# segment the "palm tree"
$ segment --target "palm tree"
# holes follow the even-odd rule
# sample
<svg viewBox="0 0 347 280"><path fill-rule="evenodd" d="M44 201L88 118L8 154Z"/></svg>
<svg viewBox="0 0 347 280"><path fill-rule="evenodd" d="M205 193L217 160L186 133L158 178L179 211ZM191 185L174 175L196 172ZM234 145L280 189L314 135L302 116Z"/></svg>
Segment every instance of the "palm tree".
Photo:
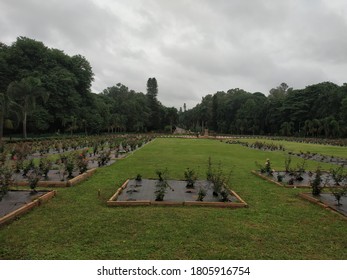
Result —
<svg viewBox="0 0 347 280"><path fill-rule="evenodd" d="M23 138L27 138L27 117L32 113L36 106L36 99L40 97L45 101L47 100L48 94L42 86L41 80L37 78L29 76L29 77L24 78L19 81L12 82L9 86L7 92L10 98L14 100L17 104L23 125Z"/></svg>

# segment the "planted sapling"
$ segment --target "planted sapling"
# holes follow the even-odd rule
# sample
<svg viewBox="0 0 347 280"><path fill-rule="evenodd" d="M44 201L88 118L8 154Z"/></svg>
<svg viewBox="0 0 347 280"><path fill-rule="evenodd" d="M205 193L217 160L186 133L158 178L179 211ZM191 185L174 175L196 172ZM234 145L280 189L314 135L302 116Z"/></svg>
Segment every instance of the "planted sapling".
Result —
<svg viewBox="0 0 347 280"><path fill-rule="evenodd" d="M187 168L187 169L184 173L185 179L187 182L186 188L188 188L193 189L194 187L195 182L197 178L195 174L195 171L191 169Z"/></svg>
<svg viewBox="0 0 347 280"><path fill-rule="evenodd" d="M345 186L342 188L331 188L330 190L331 192L334 196L337 202L337 206L342 206L341 202L340 202L342 198L343 197L347 196L347 187Z"/></svg>

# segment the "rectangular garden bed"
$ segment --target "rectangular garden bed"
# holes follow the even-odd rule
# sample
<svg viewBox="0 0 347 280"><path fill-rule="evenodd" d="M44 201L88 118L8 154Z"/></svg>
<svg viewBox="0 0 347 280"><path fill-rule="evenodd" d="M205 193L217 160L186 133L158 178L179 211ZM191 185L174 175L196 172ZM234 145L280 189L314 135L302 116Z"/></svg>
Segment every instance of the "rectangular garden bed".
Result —
<svg viewBox="0 0 347 280"><path fill-rule="evenodd" d="M301 180L295 180L293 175L288 172L282 171L273 171L273 175L268 175L265 173L261 173L258 171L253 170L252 173L257 176L268 181L280 186L288 188L311 188L311 183L315 177L315 172L305 172L301 174ZM326 184L326 187L340 187L335 185L334 181L331 176L330 172L322 171L321 177L322 183ZM279 175L281 177L281 181L277 180ZM340 183L344 184L347 182L343 181ZM291 179L293 183L289 183Z"/></svg>
<svg viewBox="0 0 347 280"><path fill-rule="evenodd" d="M67 180L62 181L58 180L57 176L53 176L51 175L48 180L40 180L38 183L38 187L70 187L85 180L94 174L97 169L98 168L95 168L88 170L84 173L76 175L75 177ZM29 186L29 184L27 181L19 180L15 180L14 183L15 186Z"/></svg>
<svg viewBox="0 0 347 280"><path fill-rule="evenodd" d="M0 225L7 223L29 211L33 208L38 206L55 196L56 192L54 191L39 191L33 194L29 191L17 190L11 190L4 196L0 202Z"/></svg>
<svg viewBox="0 0 347 280"><path fill-rule="evenodd" d="M235 208L248 207L247 203L239 196L234 191L228 190L228 201L224 202L221 202L219 197L214 196L210 185L211 183L205 180L196 181L195 188L191 189L186 188L187 181L171 180L167 180L168 186L163 201L156 201L156 197L155 195L157 180L143 179L139 182L135 180L127 180L107 202L107 206L126 206L149 205L178 206L190 206L194 205L199 206L224 207ZM200 188L202 188L206 191L206 195L203 199L203 201L197 201Z"/></svg>

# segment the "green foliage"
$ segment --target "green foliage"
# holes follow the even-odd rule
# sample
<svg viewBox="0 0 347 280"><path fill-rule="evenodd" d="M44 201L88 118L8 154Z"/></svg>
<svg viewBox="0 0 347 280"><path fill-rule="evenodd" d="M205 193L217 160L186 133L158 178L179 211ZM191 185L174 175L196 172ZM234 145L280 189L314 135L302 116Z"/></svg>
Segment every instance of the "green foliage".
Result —
<svg viewBox="0 0 347 280"><path fill-rule="evenodd" d="M228 185L229 184L231 172L230 172L228 176L225 175L222 169L222 165L220 161L217 168L213 168L212 163L211 161L211 173L210 180L212 184L213 194L215 196L219 196L220 194L224 200L224 196L225 197L223 192L224 192Z"/></svg>
<svg viewBox="0 0 347 280"><path fill-rule="evenodd" d="M104 166L110 161L111 157L111 151L109 150L105 151L101 151L99 154L98 159L98 166L100 167Z"/></svg>
<svg viewBox="0 0 347 280"><path fill-rule="evenodd" d="M197 180L196 174L194 170L192 169L187 168L185 172L184 173L185 181L186 179L187 183L186 187L189 188L194 188L195 181Z"/></svg>
<svg viewBox="0 0 347 280"><path fill-rule="evenodd" d="M306 136L315 137L319 136L330 137L338 137L342 135L347 136L347 124L345 111L346 105L346 84L340 87L330 82L325 82L300 89L294 90L284 83L270 90L270 94L267 98L264 94L257 92L252 94L241 89L232 89L227 92L220 92L204 97L201 103L189 110L180 112L181 127L193 130L197 128L197 123L201 128L206 126L211 130L220 133L244 134L253 135L255 134L293 136Z"/></svg>
<svg viewBox="0 0 347 280"><path fill-rule="evenodd" d="M155 172L158 177L158 180L161 182L166 181L168 176L168 169L166 168L164 169L157 169Z"/></svg>
<svg viewBox="0 0 347 280"><path fill-rule="evenodd" d="M285 164L284 162L285 166L285 171L288 172L290 171L290 167L292 159L291 160L291 155L288 155L285 159Z"/></svg>
<svg viewBox="0 0 347 280"><path fill-rule="evenodd" d="M318 167L315 172L315 177L313 181L311 182L312 194L312 195L317 196L319 196L320 195L322 190L324 187L323 185L322 187L321 171L319 167Z"/></svg>
<svg viewBox="0 0 347 280"><path fill-rule="evenodd" d="M341 188L330 188L330 191L334 196L337 202L337 206L341 206L342 205L341 202L342 197L343 197L347 196L347 186L345 186Z"/></svg>
<svg viewBox="0 0 347 280"><path fill-rule="evenodd" d="M58 259L145 259L219 259L295 259L347 259L346 238L347 223L343 218L301 199L296 195L306 190L280 188L266 181L250 175L255 160L260 161L268 156L268 152L223 144L220 141L158 138L129 157L110 166L99 170L88 180L71 188L60 188L57 196L42 207L37 208L10 225L1 227L0 232L0 259L6 260L11 259L51 260ZM233 210L204 207L131 207L110 208L106 206L106 201L113 195L126 179L140 173L147 178L152 177L157 166L166 166L170 171L170 178L179 179L182 175L182 162L187 166L198 166L207 161L208 155L213 155L213 162L222 162L225 170L233 169L233 188L251 207ZM271 155L271 163L275 169L282 167L286 154L274 151ZM323 152L326 146L312 144L304 150L319 149ZM317 166L314 162L307 161L307 169L312 170ZM205 178L205 170L201 169L197 176ZM332 166L325 164L321 167L327 170ZM101 197L97 198L98 190L101 190ZM293 157L293 164L296 165L297 159ZM72 250L67 244L74 244ZM292 227L299 223L301 227ZM299 148L302 144L295 143ZM340 147L343 154L344 147Z"/></svg>
<svg viewBox="0 0 347 280"><path fill-rule="evenodd" d="M167 191L167 189L169 186L166 180L160 180L156 182L155 199L157 201L163 201L164 199L164 197Z"/></svg>
<svg viewBox="0 0 347 280"><path fill-rule="evenodd" d="M347 178L344 167L342 166L338 166L340 167L330 169L330 173L334 181L336 186L340 186L340 184L343 180Z"/></svg>
<svg viewBox="0 0 347 280"><path fill-rule="evenodd" d="M10 186L12 182L13 168L8 164L1 164L0 167L0 201L2 200L3 196L5 196L6 195L8 191L8 187Z"/></svg>
<svg viewBox="0 0 347 280"><path fill-rule="evenodd" d="M50 169L51 169L53 164L52 165L52 161L49 158L45 157L41 157L43 158L40 158L39 164L39 168L40 172L43 176L47 178L48 177L48 173Z"/></svg>
<svg viewBox="0 0 347 280"><path fill-rule="evenodd" d="M203 200L207 194L207 192L204 188L200 187L198 192L198 196L197 201L203 201Z"/></svg>
<svg viewBox="0 0 347 280"><path fill-rule="evenodd" d="M40 170L37 168L32 168L27 175L27 179L32 193L36 193L37 192L36 189L38 185L38 182L41 180L42 176Z"/></svg>

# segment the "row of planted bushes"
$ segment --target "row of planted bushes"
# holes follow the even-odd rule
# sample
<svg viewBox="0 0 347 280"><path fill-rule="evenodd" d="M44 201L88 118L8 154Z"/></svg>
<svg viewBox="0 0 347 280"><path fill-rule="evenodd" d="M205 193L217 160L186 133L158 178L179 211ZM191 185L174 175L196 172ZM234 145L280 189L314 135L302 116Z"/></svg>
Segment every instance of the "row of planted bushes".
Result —
<svg viewBox="0 0 347 280"><path fill-rule="evenodd" d="M124 136L111 135L107 136L98 136L84 137L64 140L44 140L36 142L1 143L0 148L0 199L7 193L8 189L14 182L14 178L16 174L24 180L27 180L29 186L34 190L40 180L47 180L49 171L53 169L57 171L61 181L72 178L73 172L77 171L81 174L87 171L89 161L97 161L99 167L106 165L111 160L111 152L117 157L119 153L126 153L136 149L154 138L144 135L122 135Z"/></svg>
<svg viewBox="0 0 347 280"><path fill-rule="evenodd" d="M233 135L233 138L250 139L260 139L278 141L287 141L301 143L319 144L323 145L344 146L342 147L347 146L347 139L345 138L334 139L324 138L313 138L293 137L283 137L277 136L279 137L271 136L267 136L241 135L239 136Z"/></svg>

